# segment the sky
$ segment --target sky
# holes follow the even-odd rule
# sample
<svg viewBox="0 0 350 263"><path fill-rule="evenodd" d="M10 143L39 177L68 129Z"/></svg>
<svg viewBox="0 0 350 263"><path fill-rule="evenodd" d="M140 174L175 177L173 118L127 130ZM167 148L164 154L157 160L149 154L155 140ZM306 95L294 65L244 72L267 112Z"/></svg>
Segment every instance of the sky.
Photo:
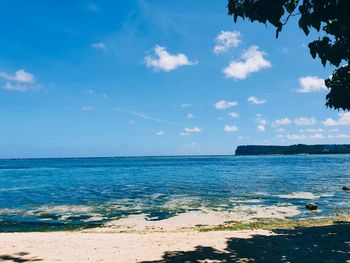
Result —
<svg viewBox="0 0 350 263"><path fill-rule="evenodd" d="M331 110L324 106L327 92L323 80L329 76L334 68L328 65L324 68L318 59L314 60L310 56L307 44L320 35L314 32L306 37L297 25L297 17L292 17L276 40L274 27L240 20L236 25L227 13L226 1L209 0L205 1L194 0L160 1L153 0L121 1L104 0L98 1L31 1L5 0L0 3L1 28L0 58L0 158L67 157L218 154L233 154L237 145L255 144L274 145L336 143L348 143L350 138L350 113Z"/></svg>

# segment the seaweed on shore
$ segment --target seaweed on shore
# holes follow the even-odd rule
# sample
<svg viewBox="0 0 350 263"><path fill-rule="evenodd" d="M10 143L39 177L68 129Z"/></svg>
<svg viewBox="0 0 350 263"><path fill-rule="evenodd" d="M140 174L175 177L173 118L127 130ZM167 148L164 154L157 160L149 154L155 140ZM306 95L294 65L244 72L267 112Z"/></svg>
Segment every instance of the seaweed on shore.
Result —
<svg viewBox="0 0 350 263"><path fill-rule="evenodd" d="M322 226L326 225L330 225L341 222L350 222L350 216L341 216L343 217L325 218L301 219L296 220L276 219L260 219L255 221L247 222L229 222L225 224L221 225L213 226L197 226L198 231L202 232L217 231L223 231L246 230L254 230L261 229L265 230L286 229L290 229L304 227Z"/></svg>

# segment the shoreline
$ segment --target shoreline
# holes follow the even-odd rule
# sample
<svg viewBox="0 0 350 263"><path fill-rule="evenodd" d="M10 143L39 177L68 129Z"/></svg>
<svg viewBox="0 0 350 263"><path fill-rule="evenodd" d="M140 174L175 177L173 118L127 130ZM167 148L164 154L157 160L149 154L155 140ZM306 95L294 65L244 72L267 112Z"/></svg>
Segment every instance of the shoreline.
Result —
<svg viewBox="0 0 350 263"><path fill-rule="evenodd" d="M324 217L302 218L275 218L271 217L250 219L246 220L220 221L220 217L211 217L212 221L216 219L217 223L205 224L194 222L190 226L187 221L192 220L200 215L191 216L191 212L187 212L167 219L152 221L145 221L145 217L142 215L134 215L117 220L108 222L99 226L76 229L67 229L61 230L49 229L34 231L0 231L0 235L5 234L19 234L74 233L107 234L139 234L162 233L214 232L237 231L271 230L282 229L294 229L304 227L314 227L331 225L339 223L348 222L350 223L350 212L342 215ZM181 215L185 216L189 215L188 220L180 224L171 225L174 223L173 219L178 222L184 219Z"/></svg>
<svg viewBox="0 0 350 263"><path fill-rule="evenodd" d="M99 262L113 263L118 262L213 262L254 262L247 259L247 255L258 262L263 262L267 254L274 263L273 258L280 254L292 258L296 256L308 262L321 262L316 259L327 259L327 255L332 259L350 256L350 216L340 217L312 219L292 221L280 219L260 220L253 222L228 223L224 225L214 226L198 226L194 228L170 230L126 231L122 232L114 231L107 231L103 228L71 231L31 232L0 233L0 262L84 262L88 263ZM297 247L301 245L305 247L312 246L312 250L303 249L296 251L291 251L291 246ZM318 255L315 250L314 244L323 252ZM335 256L333 252L335 246L341 252ZM261 254L261 246L266 246ZM303 262L298 260L290 262ZM347 248L343 246L347 243Z"/></svg>
<svg viewBox="0 0 350 263"><path fill-rule="evenodd" d="M326 217L302 218L286 218L277 216L273 217L247 218L239 220L235 217L230 219L228 215L221 212L215 213L212 212L207 214L200 212L188 212L167 219L154 221L147 221L143 215L130 216L122 219L110 222L100 227L79 230L75 230L76 232L93 233L138 233L142 234L153 233L205 232L218 231L262 230L291 229L301 227L309 227L329 225L335 224L341 222L350 222L350 215L346 214L338 216ZM207 218L202 215L208 215Z"/></svg>

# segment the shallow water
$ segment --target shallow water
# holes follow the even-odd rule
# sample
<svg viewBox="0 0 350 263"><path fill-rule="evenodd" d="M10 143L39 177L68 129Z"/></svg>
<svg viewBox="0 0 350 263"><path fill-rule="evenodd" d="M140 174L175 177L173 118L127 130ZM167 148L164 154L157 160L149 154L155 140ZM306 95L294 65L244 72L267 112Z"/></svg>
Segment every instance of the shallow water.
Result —
<svg viewBox="0 0 350 263"><path fill-rule="evenodd" d="M149 220L157 220L167 218L188 211L207 209L222 211L235 211L240 208L267 206L276 206L297 207L299 213L284 216L293 218L323 216L332 216L350 211L350 193L341 190L342 185L350 185L350 155L324 155L310 156L251 156L247 157L227 156L174 157L86 158L64 159L42 159L0 160L0 231L26 231L71 229L98 226L108 221L134 214L146 214ZM316 202L321 210L317 213L311 213L305 210L306 202Z"/></svg>

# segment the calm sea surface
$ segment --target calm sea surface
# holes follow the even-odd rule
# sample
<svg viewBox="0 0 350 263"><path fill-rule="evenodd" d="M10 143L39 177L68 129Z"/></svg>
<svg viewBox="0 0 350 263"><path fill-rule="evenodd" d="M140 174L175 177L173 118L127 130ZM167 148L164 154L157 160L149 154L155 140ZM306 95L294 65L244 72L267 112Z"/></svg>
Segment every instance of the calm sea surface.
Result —
<svg viewBox="0 0 350 263"><path fill-rule="evenodd" d="M342 185L350 185L350 155L331 155L313 156L271 156L239 157L235 156L169 157L92 158L0 160L0 231L25 231L71 229L98 226L111 220L134 214L146 214L149 220L157 220L167 218L186 211L205 209L228 211L238 206L266 206L286 204L297 206L301 213L294 217L330 216L350 212L350 193L341 190ZM316 202L320 208L318 214L307 212L304 205L308 202Z"/></svg>

